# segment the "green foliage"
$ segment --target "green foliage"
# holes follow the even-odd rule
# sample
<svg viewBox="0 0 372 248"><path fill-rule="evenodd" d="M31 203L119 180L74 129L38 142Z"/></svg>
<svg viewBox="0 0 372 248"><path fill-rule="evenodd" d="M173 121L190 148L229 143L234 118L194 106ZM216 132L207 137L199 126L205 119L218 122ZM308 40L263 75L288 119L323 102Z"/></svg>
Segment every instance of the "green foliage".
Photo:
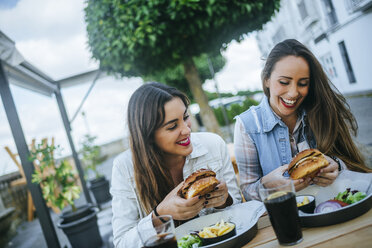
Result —
<svg viewBox="0 0 372 248"><path fill-rule="evenodd" d="M248 91L239 91L237 94L237 96L244 96L248 97L253 95L257 93L262 93L262 90L258 90L252 91L246 90Z"/></svg>
<svg viewBox="0 0 372 248"><path fill-rule="evenodd" d="M270 20L275 10L279 10L280 0L231 0L227 1L205 0L112 0L88 0L85 8L89 46L94 58L100 61L100 67L106 71L118 73L124 76L149 76L184 63L189 60L202 54L216 54L229 43L233 40L242 41L246 33L262 28L263 24Z"/></svg>
<svg viewBox="0 0 372 248"><path fill-rule="evenodd" d="M35 166L35 169L32 175L32 183L40 184L43 196L48 206L57 208L61 210L68 205L71 205L72 209L75 210L74 200L79 198L80 188L76 185L75 172L70 164L65 160L56 163L54 156L54 152L57 148L53 145L48 145L45 139L40 144L36 144L34 148L30 152L29 160L33 162Z"/></svg>
<svg viewBox="0 0 372 248"><path fill-rule="evenodd" d="M236 103L229 105L230 106L226 108L227 115L229 122L229 123L233 123L235 121L234 118L236 116L249 109L249 107L253 106L254 105L258 105L258 102L250 98L245 99L242 104ZM225 123L222 110L222 108L220 107L214 109L214 112L216 116L218 122L220 126L224 126L226 124Z"/></svg>
<svg viewBox="0 0 372 248"><path fill-rule="evenodd" d="M96 145L94 143L97 137L95 136L91 136L88 134L86 134L81 144L82 145L81 150L82 161L86 170L88 171L90 170L95 173L95 177L98 178L102 176L97 170L97 165L101 163L100 156L100 147Z"/></svg>
<svg viewBox="0 0 372 248"><path fill-rule="evenodd" d="M247 98L243 103L243 107L244 111L248 109L253 105L255 106L259 104L258 102L251 98Z"/></svg>
<svg viewBox="0 0 372 248"><path fill-rule="evenodd" d="M208 101L210 101L218 98L218 94L215 92L211 92L205 91L206 95L207 95ZM220 95L222 98L225 97L232 97L235 95L231 93L220 93Z"/></svg>
<svg viewBox="0 0 372 248"><path fill-rule="evenodd" d="M192 102L194 102L194 99L190 89L187 81L184 75L184 68L182 65L178 65L178 66L164 70L164 71L156 73L153 75L145 77L145 81L155 81L167 84L167 85L175 87L185 93L189 97ZM211 79L212 77L209 69L208 60L207 62L208 54L203 54L194 60L199 73L200 78L203 83L207 79ZM214 56L209 56L215 72L220 71L224 66L227 60L219 53Z"/></svg>
<svg viewBox="0 0 372 248"><path fill-rule="evenodd" d="M220 93L221 98L226 97L241 96L245 96L249 98L251 96L252 96L257 93L262 93L262 90L258 90L252 91L246 90L248 91L239 91L235 94L231 93ZM205 91L206 95L207 95L208 101L210 101L218 98L218 94L215 92L211 92Z"/></svg>

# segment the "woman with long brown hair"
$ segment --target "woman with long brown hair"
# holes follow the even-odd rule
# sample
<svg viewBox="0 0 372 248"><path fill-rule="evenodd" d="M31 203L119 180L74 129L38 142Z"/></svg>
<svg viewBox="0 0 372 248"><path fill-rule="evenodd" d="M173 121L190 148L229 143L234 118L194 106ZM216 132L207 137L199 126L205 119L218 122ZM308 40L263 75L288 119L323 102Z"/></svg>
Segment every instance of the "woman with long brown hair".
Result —
<svg viewBox="0 0 372 248"><path fill-rule="evenodd" d="M137 231L137 224L156 215L171 215L176 222L187 220L193 218L206 209L222 208L241 201L240 192L225 142L218 135L210 133L191 133L191 124L187 110L189 101L185 95L176 89L159 83L148 83L137 89L131 97L128 107L128 123L130 135L130 149L118 156L114 162L111 186L113 217L113 230L115 247L141 247ZM196 196L190 199L180 198L179 191L183 184L183 180L193 172L202 168L208 168L214 171L220 182L214 191L204 196Z"/></svg>
<svg viewBox="0 0 372 248"><path fill-rule="evenodd" d="M321 170L314 179L309 178L294 180L296 191L305 188L308 184L313 183L323 186L330 185L337 177L341 169L345 168L360 172L371 172L372 170L367 167L359 151L353 141L350 132L356 135L357 131L357 124L345 99L330 81L319 62L309 49L295 39L289 39L277 44L269 54L261 75L262 83L265 96L259 105L251 108L238 116L235 128L234 143L236 158L239 169L241 188L246 199L258 199L257 190L259 184L278 178L285 181L283 174L287 171L291 158L301 151L310 148L316 148L326 155L329 165Z"/></svg>

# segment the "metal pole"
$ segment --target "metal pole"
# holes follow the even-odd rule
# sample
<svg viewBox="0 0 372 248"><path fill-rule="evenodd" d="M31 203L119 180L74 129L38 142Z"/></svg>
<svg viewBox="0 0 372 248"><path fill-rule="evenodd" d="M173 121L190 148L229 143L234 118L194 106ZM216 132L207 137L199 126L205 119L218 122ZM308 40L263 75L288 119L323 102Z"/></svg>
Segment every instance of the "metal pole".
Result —
<svg viewBox="0 0 372 248"><path fill-rule="evenodd" d="M92 203L92 202L84 177L84 173L77 153L75 149L75 148L71 134L71 128L70 124L65 107L61 93L60 86L58 85L59 90L55 92L54 91L58 105L61 115L65 129L68 139L72 153L75 164L78 171L82 186L85 198L88 203Z"/></svg>
<svg viewBox="0 0 372 248"><path fill-rule="evenodd" d="M216 91L217 95L220 100L220 106L222 110L223 115L225 123L227 127L228 131L231 141L231 142L233 141L233 137L232 132L230 128L230 125L227 114L226 109L223 103L222 102L221 96L219 90L216 78L215 79L215 74L213 66L209 57L207 57L207 59L209 67L210 72L212 77L214 81Z"/></svg>
<svg viewBox="0 0 372 248"><path fill-rule="evenodd" d="M97 73L97 74L94 79L91 85L83 98L82 102L80 104L75 113L70 121L70 124L74 121L81 109L84 103L88 97L90 93L95 85L99 77L100 77L101 72L100 69Z"/></svg>
<svg viewBox="0 0 372 248"><path fill-rule="evenodd" d="M31 182L32 178L31 177L34 168L32 163L28 159L30 155L21 124L19 119L14 101L10 90L9 83L6 77L2 61L0 61L0 93L4 107L11 130L26 178L27 182L27 186L31 193L41 227L48 247L53 247L60 248L60 244L48 209L42 196L42 193L39 185Z"/></svg>

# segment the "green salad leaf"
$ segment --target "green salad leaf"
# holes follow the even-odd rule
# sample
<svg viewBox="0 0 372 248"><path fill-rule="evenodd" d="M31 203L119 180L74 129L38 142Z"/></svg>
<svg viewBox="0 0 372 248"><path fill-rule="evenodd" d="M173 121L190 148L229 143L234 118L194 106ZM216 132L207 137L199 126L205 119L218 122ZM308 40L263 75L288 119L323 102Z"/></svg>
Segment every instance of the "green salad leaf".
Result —
<svg viewBox="0 0 372 248"><path fill-rule="evenodd" d="M182 238L178 240L178 247L181 248L191 248L195 247L194 244L197 244L196 248L202 245L202 242L200 238L196 235L189 234L191 235L186 235L182 237Z"/></svg>
<svg viewBox="0 0 372 248"><path fill-rule="evenodd" d="M348 203L353 204L351 203L355 203L361 200L366 197L366 194L362 192L358 192L352 195L349 195L347 198Z"/></svg>
<svg viewBox="0 0 372 248"><path fill-rule="evenodd" d="M344 202L348 204L352 204L357 202L361 200L366 197L366 193L358 191L357 190L351 191L350 188L347 188L346 191L338 193L338 195L334 198L337 200Z"/></svg>

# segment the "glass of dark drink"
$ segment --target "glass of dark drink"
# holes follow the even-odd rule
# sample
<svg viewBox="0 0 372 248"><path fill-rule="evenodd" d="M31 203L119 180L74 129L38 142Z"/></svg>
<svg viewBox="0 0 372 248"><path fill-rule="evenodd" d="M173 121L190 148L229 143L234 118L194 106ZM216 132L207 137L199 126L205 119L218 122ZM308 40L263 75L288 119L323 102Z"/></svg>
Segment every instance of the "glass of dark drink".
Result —
<svg viewBox="0 0 372 248"><path fill-rule="evenodd" d="M272 225L280 245L294 245L300 243L302 240L302 232L299 218L293 181L289 179L276 181L270 181L259 186L259 194L262 201L263 201L267 211Z"/></svg>
<svg viewBox="0 0 372 248"><path fill-rule="evenodd" d="M174 223L171 215L162 215L153 218L146 221L140 221L138 225L138 232L144 248L148 248L152 247L153 248L177 248L177 240L176 240Z"/></svg>

